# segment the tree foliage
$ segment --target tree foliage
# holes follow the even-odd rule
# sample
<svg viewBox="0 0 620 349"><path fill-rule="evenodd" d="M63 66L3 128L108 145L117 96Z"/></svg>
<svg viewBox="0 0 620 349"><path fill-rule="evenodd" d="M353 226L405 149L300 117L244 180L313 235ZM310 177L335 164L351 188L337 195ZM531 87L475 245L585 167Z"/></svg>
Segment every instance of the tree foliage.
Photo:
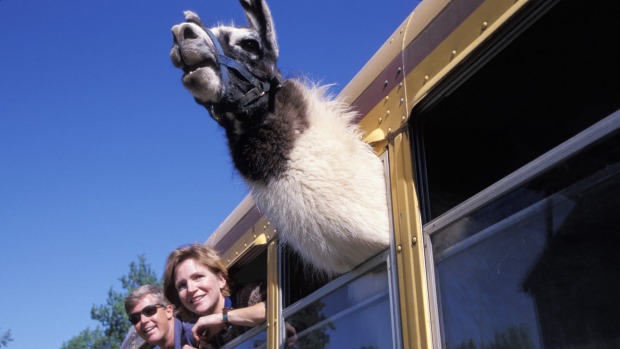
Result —
<svg viewBox="0 0 620 349"><path fill-rule="evenodd" d="M62 345L61 349L73 349L96 348L106 348L105 337L99 325L94 330L92 330L89 328L81 331L79 335L74 337L70 340Z"/></svg>
<svg viewBox="0 0 620 349"><path fill-rule="evenodd" d="M533 348L534 344L527 327L524 325L519 326L513 326L509 327L506 331L502 332L496 332L494 337L494 341L483 349L522 349Z"/></svg>
<svg viewBox="0 0 620 349"><path fill-rule="evenodd" d="M312 304L298 312L295 315L291 320L291 326L299 331L307 329L326 320L323 310L325 303L321 301L319 301ZM303 339L295 343L295 347L303 349L316 349L325 348L329 347L330 337L327 330L335 330L336 328L335 324L330 321L326 321L322 327L316 329L305 335Z"/></svg>
<svg viewBox="0 0 620 349"><path fill-rule="evenodd" d="M8 342L13 341L13 339L11 335L11 330L9 329L0 335L0 348L9 346L8 345Z"/></svg>
<svg viewBox="0 0 620 349"><path fill-rule="evenodd" d="M144 284L149 284L160 283L144 256L140 255L137 262L131 262L129 266L129 273L119 278L123 290L119 292L112 287L108 290L108 297L105 304L93 306L91 310L91 318L99 322L95 329L87 328L67 342L63 343L60 349L104 349L119 348L129 328L128 318L124 308L124 301L127 295L136 288Z"/></svg>
<svg viewBox="0 0 620 349"><path fill-rule="evenodd" d="M481 349L528 349L534 347L534 342L530 334L528 327L524 325L513 325L502 331L497 331L495 332L493 341L485 345L481 345ZM476 349L477 346L472 338L459 344L455 349ZM452 347L449 344L448 347Z"/></svg>

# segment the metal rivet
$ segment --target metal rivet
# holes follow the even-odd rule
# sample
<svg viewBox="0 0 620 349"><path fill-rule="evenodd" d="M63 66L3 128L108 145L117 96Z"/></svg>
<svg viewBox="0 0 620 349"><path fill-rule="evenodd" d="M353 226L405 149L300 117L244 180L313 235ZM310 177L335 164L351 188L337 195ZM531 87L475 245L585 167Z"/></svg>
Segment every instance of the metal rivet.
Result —
<svg viewBox="0 0 620 349"><path fill-rule="evenodd" d="M488 22L486 21L485 20L482 24L481 28L484 32L485 28L486 30L488 26Z"/></svg>
<svg viewBox="0 0 620 349"><path fill-rule="evenodd" d="M382 117L379 117L378 122L380 125L382 122Z"/></svg>
<svg viewBox="0 0 620 349"><path fill-rule="evenodd" d="M412 239L412 243L414 246L417 242L417 237L414 236Z"/></svg>
<svg viewBox="0 0 620 349"><path fill-rule="evenodd" d="M402 248L402 246L400 245L397 246L397 251L400 252L401 252Z"/></svg>
<svg viewBox="0 0 620 349"><path fill-rule="evenodd" d="M389 82L390 81L386 80L384 82L384 86L387 86Z"/></svg>

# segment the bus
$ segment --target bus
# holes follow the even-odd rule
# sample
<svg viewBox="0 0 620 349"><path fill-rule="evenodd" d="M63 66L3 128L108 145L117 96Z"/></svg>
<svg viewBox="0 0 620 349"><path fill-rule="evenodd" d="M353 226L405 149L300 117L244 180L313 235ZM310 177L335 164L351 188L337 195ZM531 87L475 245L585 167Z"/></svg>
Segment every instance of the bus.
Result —
<svg viewBox="0 0 620 349"><path fill-rule="evenodd" d="M620 257L620 30L615 21L620 17L620 1L520 0L422 0L340 94L360 113L359 124L384 165L391 224L391 247L343 275L328 280L310 272L294 252L278 241L278 232L247 196L208 239L227 261L231 276L239 283L261 280L267 284L267 321L228 343L225 348L433 348L456 349L528 348L620 348Z"/></svg>

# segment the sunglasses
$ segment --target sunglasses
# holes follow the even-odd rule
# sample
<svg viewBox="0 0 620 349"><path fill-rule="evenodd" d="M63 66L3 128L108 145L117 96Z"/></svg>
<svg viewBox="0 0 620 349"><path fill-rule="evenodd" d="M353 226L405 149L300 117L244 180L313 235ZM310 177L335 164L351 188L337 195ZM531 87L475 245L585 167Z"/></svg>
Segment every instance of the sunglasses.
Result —
<svg viewBox="0 0 620 349"><path fill-rule="evenodd" d="M147 317L150 317L156 314L158 308L165 308L165 305L161 304L153 304L155 305L150 305L146 306L141 310L138 312L133 313L128 316L129 320L133 326L134 325L136 324L141 320L141 316L144 315Z"/></svg>

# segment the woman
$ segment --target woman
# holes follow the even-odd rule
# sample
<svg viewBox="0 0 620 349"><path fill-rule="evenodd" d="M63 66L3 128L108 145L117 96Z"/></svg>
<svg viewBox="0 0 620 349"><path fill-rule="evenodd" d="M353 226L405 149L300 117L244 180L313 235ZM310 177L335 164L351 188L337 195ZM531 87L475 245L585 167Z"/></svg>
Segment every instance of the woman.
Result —
<svg viewBox="0 0 620 349"><path fill-rule="evenodd" d="M232 299L227 270L218 253L212 248L206 245L197 243L180 247L171 253L166 263L164 274L164 290L166 298L178 309L178 316L184 321L197 321L192 331L195 337L201 340L202 345L209 344L215 347L219 347L232 339L246 327L252 327L263 323L266 317L265 300L265 291L259 286L253 284L250 288L246 287L236 298Z"/></svg>

